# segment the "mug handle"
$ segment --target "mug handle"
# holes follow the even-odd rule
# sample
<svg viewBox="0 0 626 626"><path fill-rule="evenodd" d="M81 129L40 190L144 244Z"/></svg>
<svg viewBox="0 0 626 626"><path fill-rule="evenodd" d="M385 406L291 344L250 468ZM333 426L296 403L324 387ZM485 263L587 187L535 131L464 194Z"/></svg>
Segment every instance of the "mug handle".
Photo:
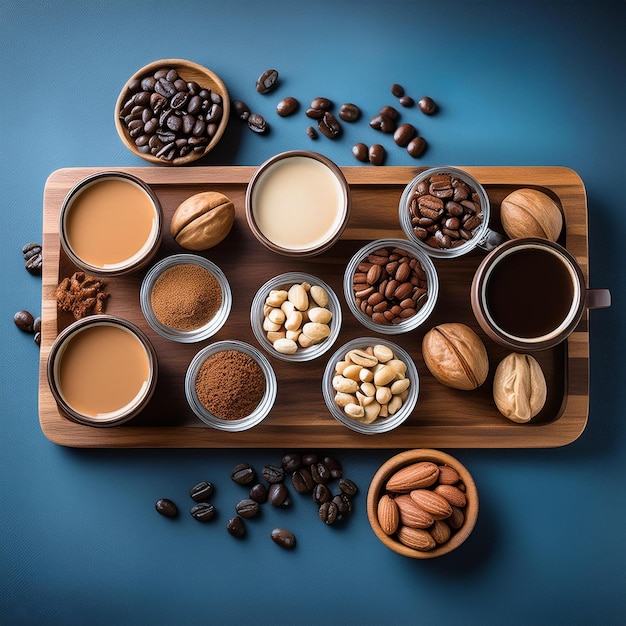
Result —
<svg viewBox="0 0 626 626"><path fill-rule="evenodd" d="M495 248L509 239L507 237L497 232L490 229L487 229L483 237L478 241L476 245L484 250L489 251Z"/></svg>
<svg viewBox="0 0 626 626"><path fill-rule="evenodd" d="M609 289L587 289L585 299L585 307L588 309L592 309L607 308L611 306L611 295Z"/></svg>

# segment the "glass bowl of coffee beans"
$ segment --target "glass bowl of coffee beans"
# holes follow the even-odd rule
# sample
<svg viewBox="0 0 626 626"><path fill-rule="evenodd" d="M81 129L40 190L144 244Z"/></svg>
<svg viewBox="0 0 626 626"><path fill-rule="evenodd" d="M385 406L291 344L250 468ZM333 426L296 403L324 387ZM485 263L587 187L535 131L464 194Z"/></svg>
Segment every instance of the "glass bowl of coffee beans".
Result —
<svg viewBox="0 0 626 626"><path fill-rule="evenodd" d="M388 335L405 333L415 329L427 319L434 309L439 294L439 281L436 269L431 259L418 246L407 240L390 238L372 241L356 252L348 263L344 275L344 295L349 308L358 321L370 330Z"/></svg>
<svg viewBox="0 0 626 626"><path fill-rule="evenodd" d="M322 377L322 393L328 409L334 418L347 427L359 433L372 435L390 431L398 427L410 417L416 405L419 394L419 376L416 366L409 354L401 347L385 339L365 337L352 340L341 347L330 357Z"/></svg>
<svg viewBox="0 0 626 626"><path fill-rule="evenodd" d="M193 254L175 254L161 260L148 271L142 282L140 290L140 304L144 317L153 330L166 339L181 343L193 343L208 339L220 330L229 317L232 305L232 294L227 278L217 265L206 258Z"/></svg>
<svg viewBox="0 0 626 626"><path fill-rule="evenodd" d="M115 109L115 125L121 140L134 154L151 163L165 165L186 165L204 156L217 145L224 133L229 119L230 101L227 89L220 77L210 70L190 61L179 59L162 59L146 65L132 75L119 94Z"/></svg>
<svg viewBox="0 0 626 626"><path fill-rule="evenodd" d="M466 254L477 246L489 249L503 242L505 238L489 228L490 214L490 201L485 189L475 178L465 171L451 167L435 167L424 171L414 178L405 188L401 197L399 207L399 216L401 227L407 237L430 256L440 258L453 258Z"/></svg>
<svg viewBox="0 0 626 626"><path fill-rule="evenodd" d="M477 488L471 474L457 459L446 453L430 449L415 449L402 452L387 460L376 472L370 484L367 499L367 514L372 529L380 541L394 552L410 558L429 559L444 555L458 548L470 535L477 521L479 505Z"/></svg>
<svg viewBox="0 0 626 626"><path fill-rule="evenodd" d="M270 412L275 402L277 391L277 382L275 374L267 358L256 348L244 342L233 340L217 341L201 350L193 358L187 370L185 380L185 393L189 405L198 418L208 425L218 430L234 432L247 430L259 424Z"/></svg>
<svg viewBox="0 0 626 626"><path fill-rule="evenodd" d="M329 350L337 339L341 328L342 316L340 303L337 296L328 284L315 276L300 272L289 272L276 276L268 281L257 291L251 306L251 327L257 340L264 350L273 356L286 361L297 362L308 361L318 358Z"/></svg>

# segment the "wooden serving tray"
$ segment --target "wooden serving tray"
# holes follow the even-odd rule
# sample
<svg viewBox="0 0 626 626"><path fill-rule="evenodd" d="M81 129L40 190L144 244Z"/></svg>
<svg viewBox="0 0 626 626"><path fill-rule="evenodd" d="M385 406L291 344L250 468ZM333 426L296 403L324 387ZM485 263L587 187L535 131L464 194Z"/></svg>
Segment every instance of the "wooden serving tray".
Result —
<svg viewBox="0 0 626 626"><path fill-rule="evenodd" d="M39 383L39 414L42 430L53 443L77 447L263 448L441 448L554 447L571 443L582 433L587 423L589 396L589 346L587 313L569 339L559 347L536 354L548 382L548 397L544 409L531 423L520 425L501 417L493 402L491 388L496 364L508 353L487 339L477 325L471 310L469 292L472 275L485 253L479 250L457 259L435 260L441 283L437 307L423 326L411 333L389 337L411 353L420 374L420 397L413 413L403 425L387 434L365 435L353 432L336 421L327 410L321 392L321 380L327 358L294 365L269 356L278 378L278 398L272 411L261 425L241 433L220 432L201 423L186 405L183 384L186 369L195 352L211 341L236 337L256 346L249 319L250 304L258 288L271 277L287 271L304 271L323 278L335 290L342 303L344 321L338 341L330 351L353 338L373 335L350 314L343 297L342 274L349 257L367 241L385 237L403 237L398 218L398 203L404 187L424 167L342 167L352 191L352 216L342 239L325 255L305 261L272 254L256 241L246 225L245 206L246 185L257 168L245 166L228 167L139 168L74 168L55 171L45 184L43 208L43 251L42 334ZM166 228L176 207L191 194L212 189L228 195L236 206L236 223L227 240L204 254L222 268L231 283L234 298L231 316L220 332L208 341L189 345L173 343L158 337L144 321L139 305L139 288L144 273L109 280L107 313L124 317L141 327L153 342L160 364L157 392L144 412L125 425L109 428L82 426L60 415L47 383L46 365L50 347L59 331L73 321L69 314L58 315L54 293L57 282L76 271L60 248L58 224L60 206L69 190L82 178L104 169L130 172L147 182L159 196L164 210ZM492 227L500 231L499 208L501 200L517 187L535 187L550 195L561 206L566 219L561 241L575 257L588 278L588 254L586 194L582 181L574 171L559 167L466 167L486 187L492 206ZM443 322L463 322L474 328L485 341L490 361L490 376L483 386L472 392L452 390L439 384L426 369L421 354L421 341L428 328ZM158 258L182 251L166 231Z"/></svg>

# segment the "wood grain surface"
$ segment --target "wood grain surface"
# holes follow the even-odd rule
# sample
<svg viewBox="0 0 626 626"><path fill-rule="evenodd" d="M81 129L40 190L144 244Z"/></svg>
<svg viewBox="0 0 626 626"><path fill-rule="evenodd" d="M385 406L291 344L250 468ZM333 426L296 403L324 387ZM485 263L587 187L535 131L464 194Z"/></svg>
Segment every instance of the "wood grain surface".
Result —
<svg viewBox="0 0 626 626"><path fill-rule="evenodd" d="M262 424L242 433L222 433L203 424L187 407L183 386L186 369L194 354L210 341L236 338L258 346L250 326L250 305L257 289L272 276L289 271L304 271L323 278L337 293L342 304L343 326L334 348L354 338L373 335L350 314L342 295L342 271L351 255L366 242L384 237L403 237L398 218L398 203L404 187L424 167L342 167L352 194L352 215L341 240L326 255L302 261L276 255L259 244L248 229L245 217L246 185L257 168L246 166L206 167L71 168L54 171L45 184L43 204L42 334L39 381L39 419L44 435L57 444L76 447L268 448L464 448L555 447L571 443L585 430L589 400L589 346L587 313L568 340L556 348L536 354L548 381L548 399L542 412L529 424L514 424L500 415L493 402L491 388L496 365L508 352L488 340L477 325L471 310L469 292L472 276L485 253L478 250L458 259L435 260L441 283L438 303L430 318L416 331L390 338L411 353L420 374L420 396L414 412L404 424L390 433L371 435L356 434L335 420L326 408L321 391L321 377L327 362L324 356L312 362L291 364L269 357L278 379L277 404ZM164 208L166 229L158 259L183 250L169 236L169 221L176 207L191 194L211 189L228 195L236 206L236 223L226 241L203 254L223 268L234 294L232 314L220 332L205 343L187 345L172 343L156 335L144 321L139 305L139 288L144 273L108 280L109 301L106 312L132 321L145 331L157 351L160 366L157 392L144 412L127 424L107 429L78 425L61 415L49 390L46 368L50 348L59 331L73 321L70 315L57 313L54 291L60 280L76 271L60 248L58 222L60 206L69 190L83 178L97 171L126 171L139 177L155 190ZM549 194L562 208L566 226L559 240L577 259L588 279L587 197L580 177L571 169L556 167L463 167L485 186L492 206L491 227L500 231L499 204L509 192L521 187L537 188ZM484 386L474 391L458 391L441 386L427 371L421 355L421 341L428 328L443 322L465 322L480 334L486 345L490 361L490 374ZM532 290L532 276L522 288Z"/></svg>

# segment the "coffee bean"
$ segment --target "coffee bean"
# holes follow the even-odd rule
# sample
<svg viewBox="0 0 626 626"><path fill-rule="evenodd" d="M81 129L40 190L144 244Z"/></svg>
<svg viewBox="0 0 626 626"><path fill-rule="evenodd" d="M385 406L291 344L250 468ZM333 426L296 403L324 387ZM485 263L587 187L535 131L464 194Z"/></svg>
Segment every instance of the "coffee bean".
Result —
<svg viewBox="0 0 626 626"><path fill-rule="evenodd" d="M410 141L416 134L416 129L412 124L406 123L397 127L396 131L395 131L393 136L394 140L397 145L402 147L406 147Z"/></svg>
<svg viewBox="0 0 626 626"><path fill-rule="evenodd" d="M259 114L250 114L247 121L248 127L254 132L258 134L263 134L267 132L269 128L269 126L265 119Z"/></svg>
<svg viewBox="0 0 626 626"><path fill-rule="evenodd" d="M318 483L320 484L316 484L313 490L313 501L319 505L332 499L332 495L330 490L326 484Z"/></svg>
<svg viewBox="0 0 626 626"><path fill-rule="evenodd" d="M261 74L257 80L256 85L256 91L261 94L265 94L268 93L277 87L278 77L278 71L274 69L268 69Z"/></svg>
<svg viewBox="0 0 626 626"><path fill-rule="evenodd" d="M330 139L334 139L341 134L341 127L337 119L330 112L326 111L323 116L318 122L318 128L320 132Z"/></svg>
<svg viewBox="0 0 626 626"><path fill-rule="evenodd" d="M383 106L380 111L380 114L394 121L397 121L399 117L399 112L393 107L389 105Z"/></svg>
<svg viewBox="0 0 626 626"><path fill-rule="evenodd" d="M242 463L237 465L232 469L231 474L231 479L235 482L239 484L244 485L249 484L254 481L256 477L256 473L253 467L246 463Z"/></svg>
<svg viewBox="0 0 626 626"><path fill-rule="evenodd" d="M334 524L337 519L338 515L338 511L337 506L333 501L329 501L321 504L318 511L318 516L325 524L330 525Z"/></svg>
<svg viewBox="0 0 626 626"><path fill-rule="evenodd" d="M297 99L293 97L287 97L280 101L276 107L276 111L281 117L285 117L290 115L294 113L299 108L299 103Z"/></svg>
<svg viewBox="0 0 626 626"><path fill-rule="evenodd" d="M325 464L320 462L320 463L311 464L310 469L311 476L314 482L324 484L328 482L331 478L329 469Z"/></svg>
<svg viewBox="0 0 626 626"><path fill-rule="evenodd" d="M406 108L410 108L414 106L415 102L414 103L414 99L409 96L404 96L399 99L399 103L404 107Z"/></svg>
<svg viewBox="0 0 626 626"><path fill-rule="evenodd" d="M262 469L261 473L263 478L269 483L278 483L284 481L285 473L283 468L275 465L265 465Z"/></svg>
<svg viewBox="0 0 626 626"><path fill-rule="evenodd" d="M250 489L249 496L251 499L261 504L267 502L268 494L267 487L261 483L257 483Z"/></svg>
<svg viewBox="0 0 626 626"><path fill-rule="evenodd" d="M36 345L40 346L41 344L41 332L35 332L34 335L33 339Z"/></svg>
<svg viewBox="0 0 626 626"><path fill-rule="evenodd" d="M25 310L20 310L14 314L14 318L13 319L15 324L21 331L25 332L30 333L34 332L34 319L33 315L29 312Z"/></svg>
<svg viewBox="0 0 626 626"><path fill-rule="evenodd" d="M359 119L361 112L358 106L352 103L345 103L341 105L341 106L338 114L341 120L348 122L353 122Z"/></svg>
<svg viewBox="0 0 626 626"><path fill-rule="evenodd" d="M279 528L274 528L271 533L271 538L276 544L285 549L294 549L296 545L296 537L292 532L285 529Z"/></svg>
<svg viewBox="0 0 626 626"><path fill-rule="evenodd" d="M235 508L238 515L244 518L251 518L257 515L259 511L259 503L254 500L250 498L242 500L238 502Z"/></svg>
<svg viewBox="0 0 626 626"><path fill-rule="evenodd" d="M32 273L40 273L42 268L43 261L42 254L42 248L41 244L31 242L33 243L28 243L23 246L22 251L24 257L26 269Z"/></svg>
<svg viewBox="0 0 626 626"><path fill-rule="evenodd" d="M292 475L292 483L296 491L301 494L310 493L312 490L315 484L308 469L304 468L295 471Z"/></svg>
<svg viewBox="0 0 626 626"><path fill-rule="evenodd" d="M368 162L368 147L363 143L356 143L352 148L352 153L355 158L360 161L364 162Z"/></svg>
<svg viewBox="0 0 626 626"><path fill-rule="evenodd" d="M437 108L436 103L429 97L422 97L418 102L418 107L423 113L427 115L431 115L435 113Z"/></svg>
<svg viewBox="0 0 626 626"><path fill-rule="evenodd" d="M310 126L308 126L306 130L307 135L310 139L315 140L319 137L318 136L317 132L314 127Z"/></svg>
<svg viewBox="0 0 626 626"><path fill-rule="evenodd" d="M289 494L286 486L282 483L274 483L269 486L268 491L268 500L273 506L280 507L286 507L290 505Z"/></svg>
<svg viewBox="0 0 626 626"><path fill-rule="evenodd" d="M371 118L369 124L372 129L378 130L384 133L393 133L396 127L396 123L395 120L388 116L381 113L378 113Z"/></svg>
<svg viewBox="0 0 626 626"><path fill-rule="evenodd" d="M244 537L246 534L246 529L245 524L242 518L238 516L234 516L228 520L226 528L228 533L235 537L240 538Z"/></svg>
<svg viewBox="0 0 626 626"><path fill-rule="evenodd" d="M358 492L358 488L356 484L351 480L346 478L339 479L339 488L341 492L349 496L355 496Z"/></svg>
<svg viewBox="0 0 626 626"><path fill-rule="evenodd" d="M283 456L281 461L281 465L285 472L291 473L298 469L302 466L302 459L300 453L288 453Z"/></svg>
<svg viewBox="0 0 626 626"><path fill-rule="evenodd" d="M166 498L162 498L157 500L155 504L155 509L162 515L169 518L173 518L177 516L178 512L177 507L174 502Z"/></svg>
<svg viewBox="0 0 626 626"><path fill-rule="evenodd" d="M207 481L202 481L197 484L190 489L190 495L193 500L197 502L201 502L206 500L212 496L214 492L214 488L213 484Z"/></svg>
<svg viewBox="0 0 626 626"><path fill-rule="evenodd" d="M327 111L332 108L332 101L327 98L323 97L315 97L311 103L310 108L316 110Z"/></svg>
<svg viewBox="0 0 626 626"><path fill-rule="evenodd" d="M410 156L414 158L420 157L424 152L427 146L427 144L424 138L420 136L416 136L410 141L407 146L407 151Z"/></svg>
<svg viewBox="0 0 626 626"><path fill-rule="evenodd" d="M308 467L313 464L319 462L319 456L316 452L309 452L311 451L302 453L302 466Z"/></svg>
<svg viewBox="0 0 626 626"><path fill-rule="evenodd" d="M192 507L190 511L191 516L198 521L203 522L207 522L215 518L216 511L214 505L210 503L204 502L200 502Z"/></svg>
<svg viewBox="0 0 626 626"><path fill-rule="evenodd" d="M239 99L232 101L233 110L239 119L243 121L247 121L251 112L247 104ZM200 108L200 98L196 96L194 97L197 98L197 105L192 112L190 104L188 111L190 113L196 113Z"/></svg>
<svg viewBox="0 0 626 626"><path fill-rule="evenodd" d="M379 144L374 144L369 147L368 156L369 161L372 165L379 166L383 164L386 156L385 150L383 146Z"/></svg>
<svg viewBox="0 0 626 626"><path fill-rule="evenodd" d="M320 120L323 116L325 111L322 109L318 109L310 108L305 111L305 115L309 118L311 119L315 119Z"/></svg>
<svg viewBox="0 0 626 626"><path fill-rule="evenodd" d="M334 457L325 456L323 461L329 470L332 478L337 479L341 478L343 471L341 463Z"/></svg>
<svg viewBox="0 0 626 626"><path fill-rule="evenodd" d="M405 91L402 85L398 84L392 84L391 88L391 92L395 97L400 98L404 96L405 95Z"/></svg>

